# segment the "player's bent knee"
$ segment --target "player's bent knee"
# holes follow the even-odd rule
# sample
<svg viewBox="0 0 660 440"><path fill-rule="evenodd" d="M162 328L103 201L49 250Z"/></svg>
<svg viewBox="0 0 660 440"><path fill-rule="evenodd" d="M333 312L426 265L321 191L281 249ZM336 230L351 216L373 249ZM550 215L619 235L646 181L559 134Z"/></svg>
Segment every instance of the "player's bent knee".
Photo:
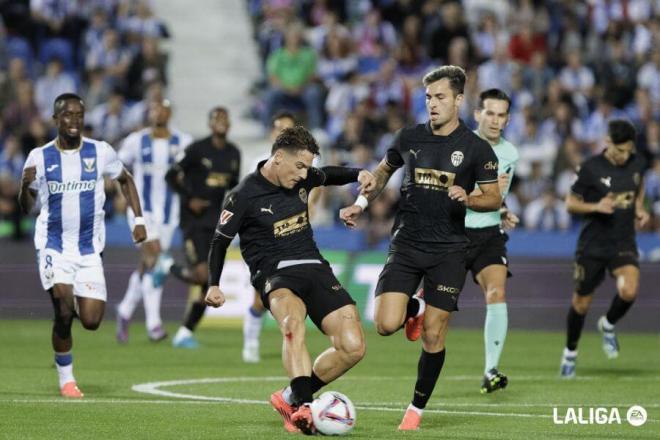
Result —
<svg viewBox="0 0 660 440"><path fill-rule="evenodd" d="M283 335L287 341L292 341L296 339L301 338L304 334L305 327L304 321L296 317L288 315L290 316L285 317L280 325L280 329Z"/></svg>
<svg viewBox="0 0 660 440"><path fill-rule="evenodd" d="M97 330L100 326L101 322L101 318L98 318L94 317L90 319L91 318L82 318L81 316L80 320L83 327L87 330L93 331Z"/></svg>
<svg viewBox="0 0 660 440"><path fill-rule="evenodd" d="M486 303L491 304L501 303L505 302L505 289L501 286L488 286L486 293Z"/></svg>
<svg viewBox="0 0 660 440"><path fill-rule="evenodd" d="M634 286L630 285L632 286L627 286L619 290L619 295L624 301L631 302L635 300L637 296L638 292L638 286Z"/></svg>
<svg viewBox="0 0 660 440"><path fill-rule="evenodd" d="M377 320L375 323L376 329L379 335L384 336L388 336L396 332L402 327L402 323L391 319L387 320Z"/></svg>

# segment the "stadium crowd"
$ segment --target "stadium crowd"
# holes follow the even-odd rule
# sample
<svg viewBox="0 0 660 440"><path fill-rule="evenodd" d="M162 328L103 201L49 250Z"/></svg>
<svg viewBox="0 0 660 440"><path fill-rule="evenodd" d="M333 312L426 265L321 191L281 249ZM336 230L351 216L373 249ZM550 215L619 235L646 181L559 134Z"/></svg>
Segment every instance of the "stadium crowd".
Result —
<svg viewBox="0 0 660 440"><path fill-rule="evenodd" d="M532 1L428 0L333 1L251 0L249 6L262 63L264 79L256 94L255 112L266 124L273 112L284 107L299 114L325 141L324 162L372 168L383 156L395 131L406 124L426 122L425 93L419 78L432 67L443 64L461 65L469 73L461 119L474 128L473 113L481 90L496 87L508 92L513 101L505 137L520 149L521 158L507 206L520 216L524 227L533 230L564 230L572 227L572 221L562 202L574 179L576 168L584 158L602 151L608 120L621 117L630 119L638 129L637 151L647 158L646 191L655 220L653 228L660 231L660 3L649 0ZM395 183L369 210L368 229L371 244L379 242L388 236L398 196ZM332 211L353 201L355 194L335 191L321 198L327 210L316 218L317 223L334 223Z"/></svg>
<svg viewBox="0 0 660 440"><path fill-rule="evenodd" d="M0 220L4 220L0 235L12 234L17 239L24 236L17 197L23 164L30 150L44 144L55 137L52 115L53 100L62 93L75 92L84 98L88 124L85 128L85 135L107 141L117 148L125 135L145 124L148 100L162 98L167 82L167 55L159 47L161 40L169 37L169 30L162 20L153 15L151 0L94 0L78 1L21 0L0 3L0 157ZM113 197L109 197L105 208L108 216L114 213ZM106 189L112 194L117 192L110 183Z"/></svg>
<svg viewBox="0 0 660 440"><path fill-rule="evenodd" d="M600 151L609 118L628 117L638 129L637 151L647 158L646 191L649 210L655 216L650 229L660 230L660 4L653 0L590 0L585 2L516 0L246 0L258 46L263 80L253 88L255 116L267 127L273 114L282 109L292 110L323 144L322 161L326 164L344 164L372 169L384 154L395 131L407 124L425 121L424 92L420 79L433 65L452 64L464 67L469 73L461 119L474 128L473 113L481 90L497 86L511 95L510 121L504 136L518 147L521 155L507 207L519 215L525 228L536 230L566 230L574 225L562 202L575 176L575 168L583 159ZM148 101L167 94L167 57L158 44L170 35L164 22L154 15L150 0L25 0L0 3L0 225L18 225L21 221L16 199L23 162L29 150L54 138L50 106L58 93L76 91L85 99L88 115L87 134L118 146L121 138L143 125ZM363 225L371 245L388 238L398 197L398 180L394 178L385 193L373 203ZM337 223L336 211L354 200L358 188L323 190L312 222L328 226ZM13 227L15 237L21 237L21 228ZM105 208L112 216L113 202Z"/></svg>

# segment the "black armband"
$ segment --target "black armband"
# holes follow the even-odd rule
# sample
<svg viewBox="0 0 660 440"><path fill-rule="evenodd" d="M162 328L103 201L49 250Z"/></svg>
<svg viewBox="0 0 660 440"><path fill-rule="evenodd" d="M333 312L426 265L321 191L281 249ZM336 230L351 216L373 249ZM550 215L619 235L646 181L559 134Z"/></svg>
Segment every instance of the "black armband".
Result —
<svg viewBox="0 0 660 440"><path fill-rule="evenodd" d="M232 238L227 237L218 231L216 230L212 240L208 258L208 266L209 271L208 282L208 286L218 286L223 268L227 250L232 240Z"/></svg>
<svg viewBox="0 0 660 440"><path fill-rule="evenodd" d="M326 166L320 169L325 175L325 179L322 185L343 185L349 183L356 182L361 169L357 168L352 168L336 166Z"/></svg>

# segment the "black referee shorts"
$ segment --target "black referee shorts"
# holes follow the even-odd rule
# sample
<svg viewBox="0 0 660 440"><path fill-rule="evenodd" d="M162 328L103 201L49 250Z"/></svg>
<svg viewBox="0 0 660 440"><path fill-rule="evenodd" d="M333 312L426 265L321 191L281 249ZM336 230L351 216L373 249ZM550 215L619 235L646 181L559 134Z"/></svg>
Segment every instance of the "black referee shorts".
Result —
<svg viewBox="0 0 660 440"><path fill-rule="evenodd" d="M412 297L423 278L424 298L426 303L443 310L450 312L458 310L458 298L465 282L466 270L465 262L466 252L463 247L436 253L425 253L414 249L398 247L396 251L391 248L385 265L380 275L376 289L376 296L389 292L400 292Z"/></svg>
<svg viewBox="0 0 660 440"><path fill-rule="evenodd" d="M347 305L355 305L355 302L334 275L329 265L323 263L319 264L303 264L291 266L278 270L266 279L262 287L258 289L265 307L270 310L269 295L272 291L282 288L286 288L302 299L307 309L307 313L319 330L323 331L321 325L324 318L330 313Z"/></svg>
<svg viewBox="0 0 660 440"><path fill-rule="evenodd" d="M466 234L470 241L467 254L466 269L472 272L473 279L476 283L476 276L485 268L491 265L502 265L508 268L509 264L506 251L506 243L508 240L508 235L498 226L474 229L466 228ZM507 277L513 276L507 269Z"/></svg>

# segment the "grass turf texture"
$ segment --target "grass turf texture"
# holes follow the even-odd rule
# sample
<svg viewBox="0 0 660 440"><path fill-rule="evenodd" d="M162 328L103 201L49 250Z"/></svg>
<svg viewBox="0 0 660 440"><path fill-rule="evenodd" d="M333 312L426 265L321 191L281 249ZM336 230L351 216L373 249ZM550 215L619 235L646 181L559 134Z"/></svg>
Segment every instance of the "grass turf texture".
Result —
<svg viewBox="0 0 660 440"><path fill-rule="evenodd" d="M156 344L148 342L142 324L133 324L130 343L122 347L114 342L114 322L108 319L97 332L87 332L74 323L74 373L86 399L78 403L59 398L50 342L50 323L46 321L4 321L0 335L0 374L4 381L0 391L0 438L118 438L225 438L292 438L283 430L280 418L266 402L271 392L287 384L280 359L281 337L276 329L266 329L262 339L262 363L245 365L240 358L242 335L240 328L202 328L196 333L203 347L197 350L173 349L169 340ZM510 331L500 368L511 379L508 389L487 395L479 394L483 360L482 331L449 330L447 361L418 433L399 433L395 431L412 394L420 345L405 341L402 333L385 338L367 328L367 355L361 364L327 389L346 393L358 407L357 425L350 438L478 438L482 439L579 438L660 438L660 339L656 334L620 334L621 358L608 362L601 351L599 335L587 332L581 341L577 380L564 382L557 377L559 359L564 339L561 333ZM554 425L552 413L555 405L562 420L568 407L617 407L622 417L622 425ZM133 385L154 382L191 380L211 378L207 383L188 383L158 387L162 391L199 397L187 399L132 391ZM626 411L631 404L645 405L650 420L641 427L631 427L626 420ZM307 336L311 355L319 354L327 345L326 338L310 328ZM246 403L217 401L221 398L238 399ZM172 335L176 325L170 324L168 329Z"/></svg>

